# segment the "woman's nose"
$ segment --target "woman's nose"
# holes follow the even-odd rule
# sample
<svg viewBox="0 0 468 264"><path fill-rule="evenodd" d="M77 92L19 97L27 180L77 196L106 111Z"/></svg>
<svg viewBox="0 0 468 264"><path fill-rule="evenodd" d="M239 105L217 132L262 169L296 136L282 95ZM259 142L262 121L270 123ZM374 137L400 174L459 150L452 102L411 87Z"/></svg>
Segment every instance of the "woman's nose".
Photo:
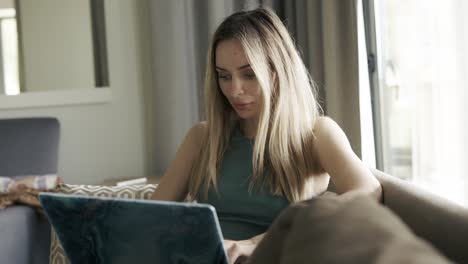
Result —
<svg viewBox="0 0 468 264"><path fill-rule="evenodd" d="M244 93L243 82L238 78L233 78L232 81L232 87L231 91L233 96L237 96Z"/></svg>

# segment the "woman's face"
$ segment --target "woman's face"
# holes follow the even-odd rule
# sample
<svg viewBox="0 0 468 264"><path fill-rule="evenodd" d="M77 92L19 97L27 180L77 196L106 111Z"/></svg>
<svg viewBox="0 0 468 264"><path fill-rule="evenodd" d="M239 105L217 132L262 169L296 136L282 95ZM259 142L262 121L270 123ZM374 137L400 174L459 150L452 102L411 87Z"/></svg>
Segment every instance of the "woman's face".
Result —
<svg viewBox="0 0 468 264"><path fill-rule="evenodd" d="M224 40L217 45L216 51L216 67L218 83L220 89L241 119L257 119L260 112L261 98L261 89L254 72L251 68L242 48L240 41L236 40Z"/></svg>

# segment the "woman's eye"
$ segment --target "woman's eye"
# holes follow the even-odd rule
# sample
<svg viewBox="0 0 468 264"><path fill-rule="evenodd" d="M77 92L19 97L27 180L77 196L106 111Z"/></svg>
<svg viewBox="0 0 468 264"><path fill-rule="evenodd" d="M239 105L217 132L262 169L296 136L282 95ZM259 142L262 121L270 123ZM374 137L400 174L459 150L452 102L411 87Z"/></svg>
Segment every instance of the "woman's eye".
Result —
<svg viewBox="0 0 468 264"><path fill-rule="evenodd" d="M255 79L256 77L256 75L252 73L248 73L244 75L247 79Z"/></svg>
<svg viewBox="0 0 468 264"><path fill-rule="evenodd" d="M218 78L224 80L229 80L230 78L230 76L226 75L218 75Z"/></svg>

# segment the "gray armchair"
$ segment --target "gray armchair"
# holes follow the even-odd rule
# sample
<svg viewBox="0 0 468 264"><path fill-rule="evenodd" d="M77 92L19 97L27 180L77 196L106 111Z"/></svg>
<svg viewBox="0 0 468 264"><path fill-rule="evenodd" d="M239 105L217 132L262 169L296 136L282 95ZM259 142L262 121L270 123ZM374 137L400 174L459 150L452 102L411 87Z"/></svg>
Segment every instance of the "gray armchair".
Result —
<svg viewBox="0 0 468 264"><path fill-rule="evenodd" d="M60 129L58 120L54 118L22 118L18 119L0 119L0 176L57 174L59 134ZM37 214L31 207L15 205L0 211L0 259L2 263L13 263L18 264L29 263L40 264L49 262L50 232L50 226L46 219Z"/></svg>

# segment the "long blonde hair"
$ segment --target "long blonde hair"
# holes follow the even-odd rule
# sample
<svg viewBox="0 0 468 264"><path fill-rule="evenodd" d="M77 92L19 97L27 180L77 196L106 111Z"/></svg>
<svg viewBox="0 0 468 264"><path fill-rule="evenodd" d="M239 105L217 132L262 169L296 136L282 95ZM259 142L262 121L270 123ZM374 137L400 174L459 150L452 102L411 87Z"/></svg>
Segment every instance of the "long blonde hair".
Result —
<svg viewBox="0 0 468 264"><path fill-rule="evenodd" d="M197 160L192 167L189 188L189 196L196 197L202 193L206 196L211 185L217 191L217 176L234 128L239 122L239 118L219 88L215 68L215 54L217 46L222 41L235 39L239 40L260 85L263 104L259 116L259 121L253 151L253 172L250 183L250 190L259 182L266 185L273 194L285 196L292 203L305 198L310 190L308 178L317 168L312 152L313 125L320 113L315 94L315 87L288 31L276 14L269 9L259 8L251 11L242 11L231 15L222 22L215 32L209 48L205 81L205 111L208 128Z"/></svg>

